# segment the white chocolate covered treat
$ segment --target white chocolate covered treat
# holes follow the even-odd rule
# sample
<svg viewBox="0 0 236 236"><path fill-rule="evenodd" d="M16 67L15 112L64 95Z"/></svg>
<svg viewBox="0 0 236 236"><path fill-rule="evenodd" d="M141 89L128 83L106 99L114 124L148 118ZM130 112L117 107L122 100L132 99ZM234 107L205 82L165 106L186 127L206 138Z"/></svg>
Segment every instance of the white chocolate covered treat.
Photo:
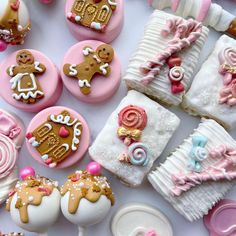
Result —
<svg viewBox="0 0 236 236"><path fill-rule="evenodd" d="M210 0L153 0L148 0L149 4L153 7L157 9L162 10L166 8L171 8L176 14L185 18L192 17L201 22L203 22L204 25L212 27L218 31L228 32L229 33L236 37L236 16L225 10L219 5L214 3Z"/></svg>
<svg viewBox="0 0 236 236"><path fill-rule="evenodd" d="M84 228L98 223L104 219L109 212L111 207L115 202L114 196L111 188L106 178L100 174L101 168L99 164L95 162L91 162L88 166L86 171L77 171L69 176L65 184L61 188L61 207L63 215L72 223L78 226L79 234L80 236L84 235Z"/></svg>
<svg viewBox="0 0 236 236"><path fill-rule="evenodd" d="M28 10L23 0L1 0L0 3L0 51L4 51L7 47L8 44L15 45L24 43L24 39L26 35L30 29L30 19L29 15Z"/></svg>
<svg viewBox="0 0 236 236"><path fill-rule="evenodd" d="M28 231L46 235L48 228L53 225L56 221L59 215L60 211L60 201L61 197L58 188L58 183L41 176L35 176L35 172L31 167L27 167L21 171L21 181L18 181L13 191L9 194L9 198L7 201L6 209L10 212L12 220L20 227Z"/></svg>
<svg viewBox="0 0 236 236"><path fill-rule="evenodd" d="M150 170L155 160L159 157L175 131L179 125L180 121L175 115L166 109L139 92L133 91L129 91L127 96L123 99L119 105L109 118L105 126L100 133L89 150L91 157L105 168L110 171L128 185L134 187L140 185L146 175Z"/></svg>
<svg viewBox="0 0 236 236"><path fill-rule="evenodd" d="M137 203L131 203L127 204L120 208L113 218L111 223L111 227L113 236L173 236L173 232L172 227L169 221L163 213L156 209L148 205L141 204Z"/></svg>
<svg viewBox="0 0 236 236"><path fill-rule="evenodd" d="M235 90L236 74L236 41L233 39L225 35L223 35L217 42L213 51L208 58L203 64L200 70L197 74L193 82L191 87L186 95L184 99L183 106L190 114L213 118L226 127L232 129L236 127L236 94Z"/></svg>
<svg viewBox="0 0 236 236"><path fill-rule="evenodd" d="M236 159L236 141L225 131L223 127L213 120L203 119L198 128L194 130L193 134L180 145L167 159L163 164L154 171L149 174L148 178L151 183L158 193L160 193L177 211L190 221L193 221L203 217L218 201L222 199L235 183L236 173L235 163Z"/></svg>
<svg viewBox="0 0 236 236"><path fill-rule="evenodd" d="M0 109L0 204L4 202L8 196L9 191L13 188L17 180L18 172L16 165L16 162L18 158L20 149L24 139L24 127L23 123L19 119L19 118L5 111Z"/></svg>
<svg viewBox="0 0 236 236"><path fill-rule="evenodd" d="M131 59L127 70L124 79L128 87L146 94L152 98L175 106L179 105L182 101L183 96L191 84L194 72L199 60L200 53L208 35L209 30L198 22L191 19L187 20L158 10L155 10L151 16L145 30L144 36L140 43L138 48Z"/></svg>

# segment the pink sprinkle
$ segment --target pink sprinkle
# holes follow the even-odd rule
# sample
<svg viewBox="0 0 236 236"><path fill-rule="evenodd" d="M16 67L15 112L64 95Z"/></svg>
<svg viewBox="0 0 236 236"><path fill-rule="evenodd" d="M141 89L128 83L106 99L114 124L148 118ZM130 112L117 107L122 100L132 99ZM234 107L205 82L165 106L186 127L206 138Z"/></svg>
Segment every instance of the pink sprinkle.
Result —
<svg viewBox="0 0 236 236"><path fill-rule="evenodd" d="M38 190L39 192L43 192L46 193L47 197L48 196L52 193L50 189L41 187L39 187Z"/></svg>

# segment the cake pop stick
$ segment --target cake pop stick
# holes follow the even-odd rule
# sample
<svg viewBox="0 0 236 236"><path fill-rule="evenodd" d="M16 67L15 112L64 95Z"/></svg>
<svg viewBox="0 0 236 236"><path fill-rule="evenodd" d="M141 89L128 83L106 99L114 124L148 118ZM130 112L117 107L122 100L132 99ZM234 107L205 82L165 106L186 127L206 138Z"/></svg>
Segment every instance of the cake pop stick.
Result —
<svg viewBox="0 0 236 236"><path fill-rule="evenodd" d="M60 211L60 193L57 187L58 183L43 177L35 175L34 169L30 167L26 167L20 172L21 180L16 185L13 191L9 194L9 198L7 201L6 209L10 212L12 220L20 227L30 232L38 233L39 236L47 236L47 231L49 227L55 223L59 215Z"/></svg>
<svg viewBox="0 0 236 236"><path fill-rule="evenodd" d="M61 206L62 212L67 219L72 223L78 226L78 236L84 236L86 227L96 224L105 218L115 201L114 196L106 177L105 177L100 174L101 168L99 164L95 162L91 162L87 167L86 171L77 171L69 176L68 175L68 179L61 189Z"/></svg>
<svg viewBox="0 0 236 236"><path fill-rule="evenodd" d="M198 21L203 22L204 25L212 27L218 31L226 32L230 34L236 38L236 16L223 9L220 5L214 3L210 0L199 0L195 1L183 0L148 0L148 3L155 8L162 10L166 8L171 8L176 14L181 16L185 18L189 17L193 17Z"/></svg>
<svg viewBox="0 0 236 236"><path fill-rule="evenodd" d="M175 185L174 189L172 190L172 194L175 196L180 196L182 192L185 192L197 185L199 185L203 182L209 181L232 180L236 178L236 171L232 168L235 166L236 162L236 150L232 149L223 145L217 149L210 152L210 156L214 157L215 158L222 158L217 162L200 173L194 172L192 172L187 174L183 174L173 175L172 178L173 182Z"/></svg>

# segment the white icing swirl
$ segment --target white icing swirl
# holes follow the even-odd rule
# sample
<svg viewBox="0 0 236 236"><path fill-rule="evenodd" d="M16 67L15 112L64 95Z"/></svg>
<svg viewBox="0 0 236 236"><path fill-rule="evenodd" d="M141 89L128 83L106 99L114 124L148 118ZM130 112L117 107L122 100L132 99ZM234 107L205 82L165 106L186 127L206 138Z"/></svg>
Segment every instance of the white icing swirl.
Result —
<svg viewBox="0 0 236 236"><path fill-rule="evenodd" d="M194 159L201 162L201 161L205 160L208 156L208 153L206 149L202 147L195 147L194 152Z"/></svg>
<svg viewBox="0 0 236 236"><path fill-rule="evenodd" d="M183 68L184 67L178 66L174 66L174 67L170 69L169 74L170 79L173 81L181 81L183 79L185 71Z"/></svg>

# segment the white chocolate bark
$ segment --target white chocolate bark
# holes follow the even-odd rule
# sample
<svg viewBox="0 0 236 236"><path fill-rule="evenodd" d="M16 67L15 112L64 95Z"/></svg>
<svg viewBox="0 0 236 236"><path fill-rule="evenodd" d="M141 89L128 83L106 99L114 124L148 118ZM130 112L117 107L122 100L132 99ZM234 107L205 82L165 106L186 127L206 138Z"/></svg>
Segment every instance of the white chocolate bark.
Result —
<svg viewBox="0 0 236 236"><path fill-rule="evenodd" d="M203 22L204 25L212 27L218 31L226 31L229 27L235 16L222 8L219 4L212 3L209 9L208 13ZM183 17L184 18L192 17L196 19L199 13L201 5L201 2L206 0L180 0L179 5L176 11L176 14ZM166 8L168 8L172 6L171 0L153 0L152 2L152 6L157 9L162 10Z"/></svg>
<svg viewBox="0 0 236 236"><path fill-rule="evenodd" d="M180 121L178 117L166 109L139 92L133 91L129 91L127 96L123 99L118 107L110 116L105 126L97 137L92 146L90 147L89 152L92 158L114 174L124 182L131 186L137 186L142 183L143 179L150 170L154 162L160 155L175 131L179 125ZM125 151L126 147L123 141L117 136L117 130L119 126L118 119L118 114L122 109L129 105L135 105L145 109L147 116L147 124L145 128L142 132L141 140L147 147L150 153L150 160L147 166L137 166L126 163L123 163L118 160L118 156Z"/></svg>
<svg viewBox="0 0 236 236"><path fill-rule="evenodd" d="M164 65L161 69L160 74L148 85L142 85L140 82L144 77L140 70L140 66L148 60L149 60L156 56L158 52L163 52L166 48L171 36L166 38L161 36L161 30L165 27L167 18L168 19L174 18L176 16L157 10L156 9L151 16L146 28L143 39L141 41L137 50L131 59L126 73L124 79L128 87L134 89L138 91L146 94L150 96L156 100L160 100L172 105L179 105L182 101L183 93L176 94L172 94L171 89L171 83L168 76L168 72L169 70L168 65ZM201 36L193 45L188 48L181 51L178 55L183 60L181 65L185 71L184 78L182 82L186 90L188 90L192 80L195 68L197 66L201 50L207 38L209 30L205 27L203 27Z"/></svg>
<svg viewBox="0 0 236 236"><path fill-rule="evenodd" d="M181 214L190 221L193 221L203 217L218 201L222 199L227 192L232 188L234 182L224 181L220 181L216 182L212 181L206 182L192 188L186 192L182 193L179 197L172 196L170 192L173 190L174 185L171 178L175 174L179 174L180 172L189 173L187 169L187 165L190 158L190 153L192 146L192 136L202 136L207 137L208 141L205 147L208 151L217 147L223 144L236 149L236 141L227 133L223 127L213 120L203 119L198 128L194 130L193 134L180 145L167 159L163 164L154 171L148 175L148 179L156 190L158 192ZM218 161L213 158L209 157L202 162L202 168L204 169Z"/></svg>
<svg viewBox="0 0 236 236"><path fill-rule="evenodd" d="M218 57L219 52L228 47L236 48L236 40L233 39L223 34L217 42L215 48L208 58L204 63L194 79L191 87L188 92L185 96L183 103L183 107L192 114L197 115L204 116L212 118L216 120L222 124L227 128L231 129L236 127L236 106L230 106L226 104L219 104L220 91L223 87L223 75L218 72L220 67L220 63Z"/></svg>

